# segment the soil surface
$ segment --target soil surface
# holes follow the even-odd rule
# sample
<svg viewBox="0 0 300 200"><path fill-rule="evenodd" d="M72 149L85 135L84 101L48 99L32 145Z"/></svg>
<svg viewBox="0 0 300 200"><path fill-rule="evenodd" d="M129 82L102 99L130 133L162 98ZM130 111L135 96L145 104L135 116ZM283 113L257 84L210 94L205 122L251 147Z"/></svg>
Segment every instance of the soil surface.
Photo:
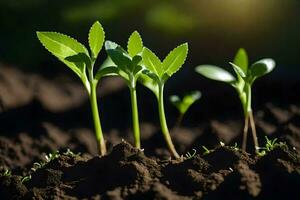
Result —
<svg viewBox="0 0 300 200"><path fill-rule="evenodd" d="M94 136L89 111L89 103L85 92L78 80L73 80L63 76L50 80L35 74L26 74L10 67L1 66L0 72L0 199L154 199L295 199L299 196L300 174L300 93L298 83L283 84L268 81L262 84L258 84L254 94L259 97L255 99L255 118L260 145L264 147L266 134L270 139L278 138L279 145L264 156L254 156L250 134L248 144L248 153L239 149L243 122L238 102L230 89L224 88L218 95L207 91L199 102L200 106L194 105L180 127L172 128L177 114L173 107L166 106L171 133L175 146L183 157L178 160L171 159L167 150L158 124L155 101L148 100L154 97L143 89L138 93L141 122L142 151L132 147L130 108L129 92L121 80L114 78L105 79L99 88L99 99L102 121L109 152L105 157L97 157L97 147ZM190 80L186 86L194 90L196 80ZM203 145L208 148L210 152L204 152ZM207 85L209 91L214 91L204 82L204 89ZM185 156L188 151L192 156ZM184 91L179 88L178 92ZM220 141L226 144L221 145Z"/></svg>

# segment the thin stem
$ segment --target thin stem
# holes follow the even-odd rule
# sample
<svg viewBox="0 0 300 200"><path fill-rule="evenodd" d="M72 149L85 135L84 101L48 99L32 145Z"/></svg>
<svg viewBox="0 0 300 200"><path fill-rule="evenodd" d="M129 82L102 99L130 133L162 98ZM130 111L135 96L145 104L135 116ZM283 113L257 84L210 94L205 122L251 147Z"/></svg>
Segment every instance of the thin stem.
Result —
<svg viewBox="0 0 300 200"><path fill-rule="evenodd" d="M180 113L175 124L175 128L181 127L179 126L181 125L184 115L185 114Z"/></svg>
<svg viewBox="0 0 300 200"><path fill-rule="evenodd" d="M95 83L91 83L91 92L89 97L91 106L92 113L94 124L95 131L96 137L98 144L99 152L101 156L104 156L106 153L106 147L102 131L100 119L98 109L97 98L96 89L96 85Z"/></svg>
<svg viewBox="0 0 300 200"><path fill-rule="evenodd" d="M159 88L158 102L159 116L160 122L163 135L169 149L169 150L174 157L176 158L180 158L180 157L175 148L171 138L170 135L166 120L164 108L164 102L163 93L164 85L160 83Z"/></svg>
<svg viewBox="0 0 300 200"><path fill-rule="evenodd" d="M136 89L134 88L130 88L131 101L132 111L132 119L133 127L134 139L135 147L137 148L141 148L140 137L139 119L138 110L137 100Z"/></svg>
<svg viewBox="0 0 300 200"><path fill-rule="evenodd" d="M254 119L252 111L250 111L249 114L250 123L252 131L253 139L255 148L255 152L258 153L258 150L259 146L258 141L256 130Z"/></svg>
<svg viewBox="0 0 300 200"><path fill-rule="evenodd" d="M249 116L247 115L246 114L244 124L243 137L242 148L245 152L246 151L247 139L247 135L249 127Z"/></svg>

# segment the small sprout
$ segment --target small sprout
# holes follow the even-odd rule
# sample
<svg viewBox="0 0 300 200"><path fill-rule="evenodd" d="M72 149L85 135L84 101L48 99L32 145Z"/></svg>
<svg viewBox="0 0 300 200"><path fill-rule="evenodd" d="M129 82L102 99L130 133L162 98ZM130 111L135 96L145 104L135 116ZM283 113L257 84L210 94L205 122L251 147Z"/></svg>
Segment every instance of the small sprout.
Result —
<svg viewBox="0 0 300 200"><path fill-rule="evenodd" d="M184 157L185 159L186 160L191 159L196 155L197 151L195 149L191 149L193 150L193 153L187 152Z"/></svg>
<svg viewBox="0 0 300 200"><path fill-rule="evenodd" d="M239 148L237 143L235 142L234 146L231 146L229 147L236 151L237 151L241 148Z"/></svg>
<svg viewBox="0 0 300 200"><path fill-rule="evenodd" d="M60 155L59 151L58 150L52 153L47 154L44 156L45 160L46 161L41 161L33 163L33 168L32 166L31 171L35 172L36 171L39 169L43 168L44 166L45 168L45 165L54 160L58 158Z"/></svg>
<svg viewBox="0 0 300 200"><path fill-rule="evenodd" d="M21 178L21 183L27 182L27 181L31 180L32 176L31 178L31 175L28 175Z"/></svg>
<svg viewBox="0 0 300 200"><path fill-rule="evenodd" d="M42 161L38 162L33 163L33 168L32 166L31 171L35 172L36 171L39 169L43 168L44 167L46 163Z"/></svg>
<svg viewBox="0 0 300 200"><path fill-rule="evenodd" d="M203 155L207 155L207 154L211 153L211 149L210 151L207 147L203 146L201 147L205 150L204 151Z"/></svg>
<svg viewBox="0 0 300 200"><path fill-rule="evenodd" d="M220 140L220 145L223 147L225 147L225 143L221 141Z"/></svg>
<svg viewBox="0 0 300 200"><path fill-rule="evenodd" d="M272 140L270 139L266 136L265 135L266 143L264 147L258 147L258 151L260 153L258 153L259 156L263 156L267 154L266 153L270 152L275 149L275 148L280 146L285 144L280 142L279 143L277 142L278 140L279 139L275 138ZM263 151L259 151L259 150L261 150Z"/></svg>
<svg viewBox="0 0 300 200"><path fill-rule="evenodd" d="M142 72L143 68L140 63L142 59L141 55L140 55L143 49L143 43L141 37L137 31L134 31L131 35L128 40L127 51L126 51L119 45L113 42L109 41L105 41L105 48L109 56L113 62L115 66L111 67L114 73L114 75L118 75L125 80L130 91L131 102L132 112L132 118L134 139L135 147L141 148L140 138L140 134L139 121L137 99L136 88L136 84L138 79Z"/></svg>
<svg viewBox="0 0 300 200"><path fill-rule="evenodd" d="M7 169L5 169L3 173L0 173L0 176L8 177L11 176L12 173L11 170Z"/></svg>
<svg viewBox="0 0 300 200"><path fill-rule="evenodd" d="M46 163L48 163L53 160L59 157L59 155L60 155L58 150L52 153L47 154L49 155L45 155Z"/></svg>
<svg viewBox="0 0 300 200"><path fill-rule="evenodd" d="M189 93L188 93L181 99L179 96L175 95L170 96L169 101L175 106L179 112L180 113L175 126L178 127L179 127L185 114L190 107L192 105L198 100L201 98L201 92L199 91L193 91Z"/></svg>
<svg viewBox="0 0 300 200"><path fill-rule="evenodd" d="M260 77L271 72L275 67L275 61L269 58L263 59L256 62L249 67L248 64L248 57L246 51L243 49L239 49L234 59L233 63L230 63L236 75L236 77L229 72L219 67L211 65L203 65L197 66L195 70L202 75L210 79L211 79L227 83L234 87L239 95L240 100L243 108L245 121L244 124L243 138L242 149L246 151L247 137L249 122L252 130L253 139L255 148L257 153L258 153L257 147L259 146L256 131L252 109L251 105L252 95L251 88L255 80Z"/></svg>
<svg viewBox="0 0 300 200"><path fill-rule="evenodd" d="M157 98L159 115L160 123L163 135L169 149L172 155L176 158L180 158L180 157L175 148L170 135L165 115L164 102L164 87L167 80L175 73L181 68L184 63L188 53L188 45L189 44L185 43L173 49L166 57L162 62L149 48L144 47L142 53L142 59L143 65L146 69L141 76L139 80L142 84L153 92Z"/></svg>
<svg viewBox="0 0 300 200"><path fill-rule="evenodd" d="M100 156L106 155L106 147L102 131L100 119L98 109L96 89L99 82L102 77L107 75L111 73L111 68L102 66L97 71L96 75L94 77L94 66L97 59L99 53L102 48L105 36L104 30L99 22L95 22L90 29L88 36L88 40L90 52L90 54L87 48L76 40L66 35L60 33L54 32L37 32L37 36L40 41L45 48L56 57L61 61L75 73L81 80L87 91L89 96L93 119L96 137L98 143Z"/></svg>
<svg viewBox="0 0 300 200"><path fill-rule="evenodd" d="M80 151L79 153L75 153L73 152L68 148L66 152L63 153L63 155L72 157L76 157L81 155Z"/></svg>

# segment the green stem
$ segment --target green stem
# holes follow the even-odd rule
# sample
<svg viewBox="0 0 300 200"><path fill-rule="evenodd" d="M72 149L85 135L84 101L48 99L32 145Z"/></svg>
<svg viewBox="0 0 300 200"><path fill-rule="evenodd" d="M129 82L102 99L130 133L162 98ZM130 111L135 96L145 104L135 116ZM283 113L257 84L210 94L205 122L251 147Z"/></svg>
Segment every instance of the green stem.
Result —
<svg viewBox="0 0 300 200"><path fill-rule="evenodd" d="M248 115L245 115L244 125L243 134L242 149L242 150L246 151L247 141L247 137L249 125L249 119Z"/></svg>
<svg viewBox="0 0 300 200"><path fill-rule="evenodd" d="M252 134L254 143L255 151L258 155L259 152L259 147L257 135L256 130L255 123L252 111L250 111L249 114L250 125L252 130Z"/></svg>
<svg viewBox="0 0 300 200"><path fill-rule="evenodd" d="M175 158L180 158L180 157L175 148L171 138L170 135L166 120L164 108L164 102L163 93L164 85L160 83L159 88L158 101L159 117L162 131L164 138L171 153Z"/></svg>
<svg viewBox="0 0 300 200"><path fill-rule="evenodd" d="M135 147L137 148L141 148L140 137L139 119L138 110L137 100L136 89L134 88L130 88L131 101L132 111L132 119L133 127L134 139Z"/></svg>
<svg viewBox="0 0 300 200"><path fill-rule="evenodd" d="M247 133L248 131L249 122L250 122L250 126L252 131L253 140L256 154L258 152L258 148L259 146L258 141L255 124L253 115L252 110L251 102L252 98L251 84L247 83L246 83L244 87L244 97L246 98L241 98L241 100L243 104L245 121L245 124L243 138L243 150L246 150Z"/></svg>
<svg viewBox="0 0 300 200"><path fill-rule="evenodd" d="M97 84L93 83L91 83L91 91L89 96L91 107L94 124L95 131L96 137L98 144L99 150L100 155L103 156L106 154L106 147L102 131L101 125L98 108L97 99L96 88Z"/></svg>
<svg viewBox="0 0 300 200"><path fill-rule="evenodd" d="M175 124L175 128L176 128L180 127L184 116L184 114L180 113L177 119Z"/></svg>
<svg viewBox="0 0 300 200"><path fill-rule="evenodd" d="M247 83L246 83L245 87L246 99L246 112L248 116L249 112L252 112L251 101L252 97L251 90L251 85Z"/></svg>

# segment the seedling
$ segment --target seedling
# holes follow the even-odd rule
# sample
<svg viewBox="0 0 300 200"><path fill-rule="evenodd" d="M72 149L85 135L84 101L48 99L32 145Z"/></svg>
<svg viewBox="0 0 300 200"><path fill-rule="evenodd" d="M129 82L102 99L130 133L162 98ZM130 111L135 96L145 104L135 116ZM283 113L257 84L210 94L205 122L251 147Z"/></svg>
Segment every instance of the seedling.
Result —
<svg viewBox="0 0 300 200"><path fill-rule="evenodd" d="M24 183L30 180L31 180L32 177L30 176L32 175L28 175L21 178L21 183Z"/></svg>
<svg viewBox="0 0 300 200"><path fill-rule="evenodd" d="M139 77L143 69L140 63L142 59L140 54L143 49L143 43L141 38L138 32L134 31L131 35L128 40L127 51L126 51L119 45L113 42L109 41L105 41L105 48L109 56L115 64L117 66L111 66L109 69L111 74L117 74L125 80L130 91L131 102L132 112L132 118L134 139L135 147L141 148L140 138L140 134L139 121L137 99L136 88L136 84Z"/></svg>
<svg viewBox="0 0 300 200"><path fill-rule="evenodd" d="M225 143L221 141L219 142L221 147L225 147Z"/></svg>
<svg viewBox="0 0 300 200"><path fill-rule="evenodd" d="M274 138L273 140L268 138L269 137L265 136L266 142L264 147L259 147L259 150L263 150L259 152L259 156L263 156L266 155L267 152L271 152L273 150L277 147L282 146L280 145L285 145L284 143L278 142L277 143L278 139L279 138Z"/></svg>
<svg viewBox="0 0 300 200"><path fill-rule="evenodd" d="M11 176L12 173L11 170L7 169L5 169L4 172L0 173L0 176L3 176L7 177Z"/></svg>
<svg viewBox="0 0 300 200"><path fill-rule="evenodd" d="M76 157L81 155L81 153L79 153L81 152L75 153L68 148L66 152L63 153L63 155L72 157Z"/></svg>
<svg viewBox="0 0 300 200"><path fill-rule="evenodd" d="M144 47L142 54L144 68L145 66L146 70L143 70L144 77L143 75L140 80L142 84L151 90L155 95L157 99L158 103L159 116L162 132L165 139L168 147L172 155L176 158L180 158L180 157L175 148L169 133L169 131L166 120L164 106L164 87L167 80L176 72L181 68L184 63L187 56L188 50L188 44L184 43L171 51L162 62L150 49Z"/></svg>
<svg viewBox="0 0 300 200"><path fill-rule="evenodd" d="M175 95L170 96L170 102L176 107L179 112L180 113L176 123L175 127L179 127L182 121L185 114L190 107L192 105L198 100L201 98L201 92L199 91L193 91L188 93L181 99L179 96Z"/></svg>
<svg viewBox="0 0 300 200"><path fill-rule="evenodd" d="M235 143L234 146L229 146L230 148L236 151L239 151L241 149L239 148L237 143Z"/></svg>
<svg viewBox="0 0 300 200"><path fill-rule="evenodd" d="M201 147L205 150L204 151L203 155L206 155L212 152L212 150L210 150L206 147L204 145Z"/></svg>
<svg viewBox="0 0 300 200"><path fill-rule="evenodd" d="M96 75L94 77L94 66L101 48L102 48L105 36L104 30L99 22L95 22L90 29L88 36L89 44L91 55L85 46L80 43L76 40L66 35L60 33L54 32L37 32L37 36L40 41L45 48L56 57L61 61L75 73L81 80L87 91L89 96L93 119L96 136L98 143L100 156L106 155L106 147L105 142L103 136L99 114L97 101L96 90L98 84L101 78L106 75L110 71L103 67L100 67L97 71Z"/></svg>
<svg viewBox="0 0 300 200"><path fill-rule="evenodd" d="M194 158L197 152L195 149L191 149L193 150L193 153L187 152L184 157L185 160L188 160L193 158L193 156Z"/></svg>
<svg viewBox="0 0 300 200"><path fill-rule="evenodd" d="M224 82L229 84L235 88L238 94L243 108L245 121L244 122L242 149L246 151L247 137L249 122L252 130L253 139L256 152L258 154L258 142L255 125L251 104L251 99L252 95L251 88L255 80L260 77L271 72L275 66L275 61L269 58L263 59L256 62L249 67L248 64L248 57L246 52L244 49L240 49L237 53L234 59L233 63L230 63L234 70L236 75L236 77L229 72L219 67L211 65L201 65L196 67L196 71L202 75L210 79Z"/></svg>
<svg viewBox="0 0 300 200"><path fill-rule="evenodd" d="M42 160L38 162L33 163L33 168L32 166L31 171L33 171L33 172L46 166L46 164L47 164L53 160L54 160L60 156L60 154L58 150L56 151L55 151L52 153L47 154L44 156L45 160L45 161Z"/></svg>

